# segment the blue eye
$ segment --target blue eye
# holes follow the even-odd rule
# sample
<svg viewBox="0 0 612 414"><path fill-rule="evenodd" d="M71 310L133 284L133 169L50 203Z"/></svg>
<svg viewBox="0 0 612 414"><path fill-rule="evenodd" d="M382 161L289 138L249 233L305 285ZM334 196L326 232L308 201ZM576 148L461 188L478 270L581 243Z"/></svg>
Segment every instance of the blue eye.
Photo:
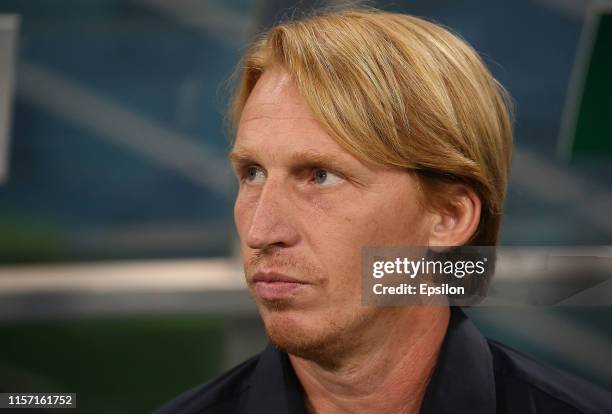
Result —
<svg viewBox="0 0 612 414"><path fill-rule="evenodd" d="M337 183L343 179L328 170L322 169L316 169L314 172L314 180L317 184L324 185L332 185Z"/></svg>
<svg viewBox="0 0 612 414"><path fill-rule="evenodd" d="M250 166L246 168L245 175L245 180L252 183L265 180L265 175L264 171L260 168L255 166Z"/></svg>

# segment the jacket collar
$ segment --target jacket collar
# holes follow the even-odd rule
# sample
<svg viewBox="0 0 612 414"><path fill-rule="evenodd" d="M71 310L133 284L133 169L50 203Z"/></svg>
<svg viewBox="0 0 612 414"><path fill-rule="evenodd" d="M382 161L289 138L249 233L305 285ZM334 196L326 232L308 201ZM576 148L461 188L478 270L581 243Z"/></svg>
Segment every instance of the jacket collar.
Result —
<svg viewBox="0 0 612 414"><path fill-rule="evenodd" d="M286 353L280 351L270 342L261 355L252 378L244 413L267 413L307 414L302 388Z"/></svg>
<svg viewBox="0 0 612 414"><path fill-rule="evenodd" d="M439 356L437 364L429 384L420 410L421 414L466 413L481 414L496 413L496 402L495 381L492 356L487 341L459 307L452 307L451 312L451 317L447 331Z"/></svg>

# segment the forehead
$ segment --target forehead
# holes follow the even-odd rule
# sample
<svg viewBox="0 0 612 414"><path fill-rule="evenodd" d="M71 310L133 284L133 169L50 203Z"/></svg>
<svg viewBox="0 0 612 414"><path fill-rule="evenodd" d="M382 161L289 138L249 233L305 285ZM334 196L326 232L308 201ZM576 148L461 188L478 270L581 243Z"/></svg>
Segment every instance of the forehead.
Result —
<svg viewBox="0 0 612 414"><path fill-rule="evenodd" d="M250 95L242 112L238 128L234 149L257 151L270 151L277 152L283 149L307 149L322 152L348 153L329 135L325 129L317 120L289 74L281 68L274 68L265 71L259 79Z"/></svg>
<svg viewBox="0 0 612 414"><path fill-rule="evenodd" d="M262 116L275 115L279 116L292 114L314 118L305 100L300 93L295 83L290 76L284 69L278 67L274 67L265 71L260 77L248 98L242 113L240 124Z"/></svg>

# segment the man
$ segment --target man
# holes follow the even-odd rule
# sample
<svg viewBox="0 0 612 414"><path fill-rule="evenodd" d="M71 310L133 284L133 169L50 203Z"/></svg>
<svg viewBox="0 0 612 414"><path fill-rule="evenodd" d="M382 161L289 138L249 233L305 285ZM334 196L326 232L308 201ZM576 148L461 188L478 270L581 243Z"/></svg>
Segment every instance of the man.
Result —
<svg viewBox="0 0 612 414"><path fill-rule="evenodd" d="M610 396L580 380L539 365L500 344L484 339L459 308L440 307L373 307L361 305L360 282L361 246L433 246L496 245L511 158L512 131L505 93L470 47L441 27L414 17L362 9L327 13L278 25L263 36L246 54L242 63L242 80L234 100L233 115L238 127L230 158L240 183L235 206L235 219L241 242L247 283L272 342L265 351L212 382L189 391L160 409L161 413L545 413L612 412Z"/></svg>

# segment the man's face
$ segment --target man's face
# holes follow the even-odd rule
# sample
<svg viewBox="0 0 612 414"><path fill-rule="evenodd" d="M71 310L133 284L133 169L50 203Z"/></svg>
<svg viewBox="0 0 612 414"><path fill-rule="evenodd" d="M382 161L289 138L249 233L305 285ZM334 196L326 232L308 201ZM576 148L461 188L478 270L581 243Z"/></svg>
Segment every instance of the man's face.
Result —
<svg viewBox="0 0 612 414"><path fill-rule="evenodd" d="M316 120L294 83L282 69L276 68L265 72L250 95L241 117L235 144L231 157L234 168L241 182L235 205L235 220L240 238L247 284L260 312L270 338L278 346L295 355L313 358L322 353L339 351L350 347L383 329L394 310L360 306L360 250L365 245L427 245L429 232L428 215L420 208L415 180L406 171L364 164L340 146Z"/></svg>

